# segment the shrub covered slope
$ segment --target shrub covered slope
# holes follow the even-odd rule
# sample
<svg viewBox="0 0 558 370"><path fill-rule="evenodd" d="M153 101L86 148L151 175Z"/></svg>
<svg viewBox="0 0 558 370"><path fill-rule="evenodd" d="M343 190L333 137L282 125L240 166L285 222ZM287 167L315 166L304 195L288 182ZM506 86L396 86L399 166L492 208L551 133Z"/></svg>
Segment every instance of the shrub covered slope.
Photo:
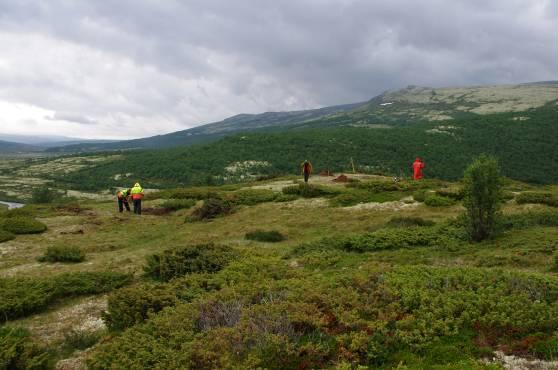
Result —
<svg viewBox="0 0 558 370"><path fill-rule="evenodd" d="M478 243L470 240L464 205L466 184L432 180L417 182L380 177L354 176L351 182L337 183L331 177L311 178L311 186L300 185L291 179L279 179L245 185L169 189L145 197L146 208L167 207L177 212L138 216L116 213L113 203L89 201L85 213L55 205L36 205L1 218L38 218L49 226L45 234L18 235L16 240L0 245L4 257L0 266L0 315L5 322L0 334L0 358L11 366L52 368L57 360L69 357L94 369L118 368L267 369L394 369L496 369L500 365L489 363L497 351L530 359L555 360L558 337L558 212L549 200L558 193L554 186L537 186L510 181L502 182L504 196L495 197L501 209L492 235ZM44 339L45 333L61 331L59 339ZM42 255L46 262L80 262L86 252L85 263L36 263ZM97 311L89 309L94 302L103 302ZM78 313L72 324L71 312ZM97 323L92 330L86 323Z"/></svg>

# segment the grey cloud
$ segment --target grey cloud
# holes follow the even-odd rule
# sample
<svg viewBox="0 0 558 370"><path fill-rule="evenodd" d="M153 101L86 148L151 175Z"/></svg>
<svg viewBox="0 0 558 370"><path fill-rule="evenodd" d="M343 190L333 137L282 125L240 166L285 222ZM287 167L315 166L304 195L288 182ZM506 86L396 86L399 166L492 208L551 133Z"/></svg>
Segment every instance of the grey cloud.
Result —
<svg viewBox="0 0 558 370"><path fill-rule="evenodd" d="M57 0L42 2L20 0L0 2L0 33L35 40L34 47L60 65L36 67L30 64L28 73L0 72L0 99L19 99L53 111L76 112L98 122L113 118L116 122L162 120L182 126L192 126L239 113L303 108L366 100L383 91L412 84L434 86L508 83L555 79L558 71L558 7L555 2L542 0L424 0L284 0L207 0L175 1L104 0L72 2ZM18 58L0 49L0 57Z"/></svg>
<svg viewBox="0 0 558 370"><path fill-rule="evenodd" d="M94 125L98 123L94 120L89 118L78 114L68 113L55 112L54 115L50 116L43 117L47 120L60 121L64 121L81 124L88 125Z"/></svg>

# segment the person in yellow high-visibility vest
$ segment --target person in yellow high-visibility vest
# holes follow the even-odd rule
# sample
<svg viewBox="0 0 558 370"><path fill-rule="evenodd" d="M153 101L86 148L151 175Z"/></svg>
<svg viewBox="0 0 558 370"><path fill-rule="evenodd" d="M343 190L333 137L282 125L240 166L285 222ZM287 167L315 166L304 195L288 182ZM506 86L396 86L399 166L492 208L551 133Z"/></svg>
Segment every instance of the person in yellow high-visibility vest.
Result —
<svg viewBox="0 0 558 370"><path fill-rule="evenodd" d="M129 212L130 211L130 207L128 202L128 198L129 198L131 193L131 189L122 189L117 192L117 196L119 212L122 213L125 207L127 212Z"/></svg>
<svg viewBox="0 0 558 370"><path fill-rule="evenodd" d="M141 202L144 195L143 189L139 183L136 183L131 189L131 195L133 203L134 213L140 215L141 215Z"/></svg>

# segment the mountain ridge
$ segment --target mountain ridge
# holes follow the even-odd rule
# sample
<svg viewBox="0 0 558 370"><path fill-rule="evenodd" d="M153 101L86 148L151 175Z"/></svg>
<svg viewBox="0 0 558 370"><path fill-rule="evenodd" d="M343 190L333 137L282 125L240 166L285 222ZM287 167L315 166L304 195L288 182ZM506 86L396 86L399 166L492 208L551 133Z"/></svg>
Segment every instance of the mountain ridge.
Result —
<svg viewBox="0 0 558 370"><path fill-rule="evenodd" d="M450 121L468 116L521 111L540 107L552 101L558 101L558 81L543 81L519 84L432 88L410 85L405 88L387 91L367 101L308 110L280 112L266 112L258 114L239 114L220 121L172 133L144 138L110 143L80 144L48 149L53 152L80 152L131 149L156 149L207 143L231 134L246 132L325 127L351 126L376 128L414 124L421 122Z"/></svg>

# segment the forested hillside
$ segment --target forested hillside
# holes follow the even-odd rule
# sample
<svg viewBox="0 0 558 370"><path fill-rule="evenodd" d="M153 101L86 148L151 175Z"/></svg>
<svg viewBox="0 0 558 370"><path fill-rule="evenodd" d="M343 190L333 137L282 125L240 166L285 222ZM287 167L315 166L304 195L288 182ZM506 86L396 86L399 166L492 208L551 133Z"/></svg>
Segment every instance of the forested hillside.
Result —
<svg viewBox="0 0 558 370"><path fill-rule="evenodd" d="M541 108L526 111L481 115L472 114L457 120L437 123L429 122L408 126L388 128L372 128L353 127L292 130L278 133L262 133L231 136L211 144L166 150L123 152L119 159L103 162L95 166L63 176L51 177L65 187L96 190L142 180L146 186L158 187L226 182L240 179L247 176L290 174L297 173L299 163L308 158L314 165L315 171L350 171L351 167L351 157L360 172L401 175L408 174L410 164L417 155L426 159L426 176L452 180L460 177L466 164L481 153L493 154L500 160L504 175L512 178L531 182L546 183L558 181L558 106L554 101Z"/></svg>
<svg viewBox="0 0 558 370"><path fill-rule="evenodd" d="M31 145L24 144L20 143L6 141L0 140L0 153L5 153L24 152L39 151L41 148Z"/></svg>

